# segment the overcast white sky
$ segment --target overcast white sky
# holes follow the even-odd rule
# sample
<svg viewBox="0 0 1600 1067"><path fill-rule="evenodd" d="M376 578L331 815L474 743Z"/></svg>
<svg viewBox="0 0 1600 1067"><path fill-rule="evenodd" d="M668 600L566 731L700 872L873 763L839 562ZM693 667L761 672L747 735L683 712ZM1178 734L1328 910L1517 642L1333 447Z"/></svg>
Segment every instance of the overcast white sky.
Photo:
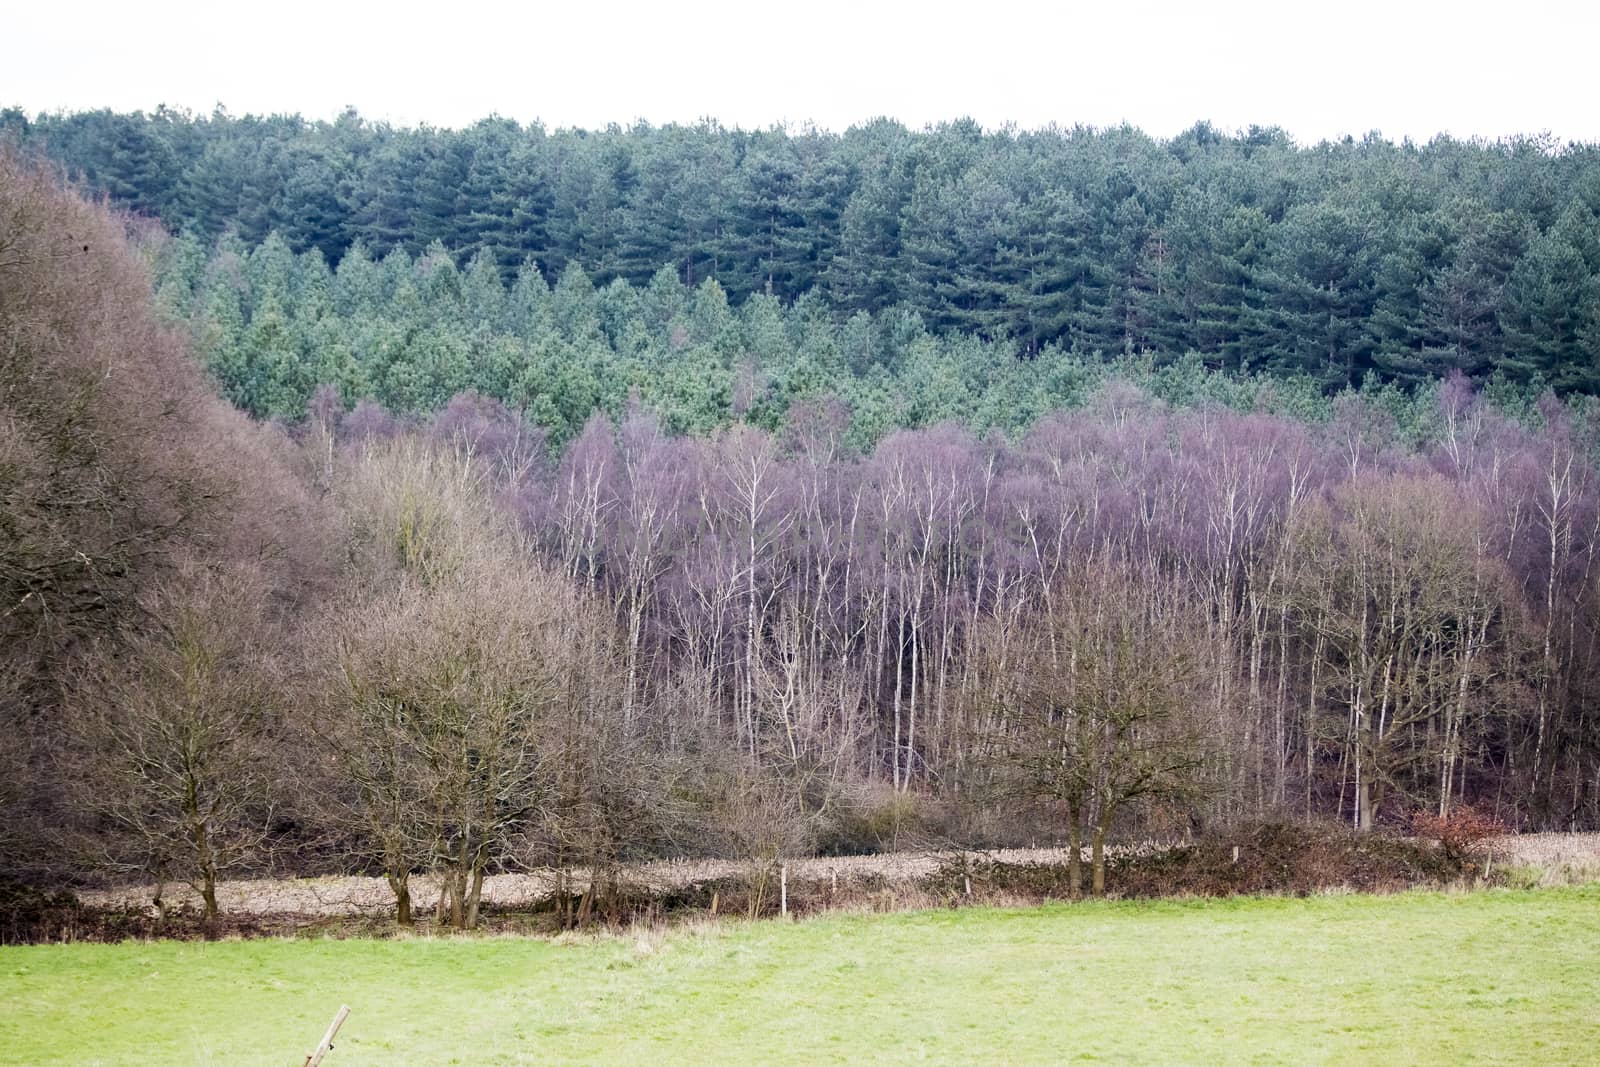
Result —
<svg viewBox="0 0 1600 1067"><path fill-rule="evenodd" d="M914 126L969 114L988 127L1130 123L1167 137L1206 117L1223 128L1279 124L1304 143L1377 129L1392 139L1550 132L1562 140L1600 141L1599 2L1531 0L1497 4L1354 0L1027 4L1011 0L910 4L825 0L772 3L702 0L679 3L367 4L284 2L32 4L0 15L0 104L38 110L175 106L205 112L221 102L233 113L292 112L328 119L350 104L371 118L459 127L491 113L558 127L695 120L707 115L747 129L788 121L838 129L884 114Z"/></svg>

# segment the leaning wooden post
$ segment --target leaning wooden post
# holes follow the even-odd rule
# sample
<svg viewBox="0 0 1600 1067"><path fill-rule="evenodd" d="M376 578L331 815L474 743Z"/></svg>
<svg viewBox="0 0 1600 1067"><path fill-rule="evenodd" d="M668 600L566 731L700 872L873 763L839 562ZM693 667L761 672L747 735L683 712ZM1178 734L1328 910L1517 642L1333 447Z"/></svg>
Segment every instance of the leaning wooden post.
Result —
<svg viewBox="0 0 1600 1067"><path fill-rule="evenodd" d="M301 1067L319 1067L325 1057L333 1048L332 1042L350 1011L349 1006L341 1005L340 1009L330 1024L321 1041L314 1052L308 1053Z"/></svg>

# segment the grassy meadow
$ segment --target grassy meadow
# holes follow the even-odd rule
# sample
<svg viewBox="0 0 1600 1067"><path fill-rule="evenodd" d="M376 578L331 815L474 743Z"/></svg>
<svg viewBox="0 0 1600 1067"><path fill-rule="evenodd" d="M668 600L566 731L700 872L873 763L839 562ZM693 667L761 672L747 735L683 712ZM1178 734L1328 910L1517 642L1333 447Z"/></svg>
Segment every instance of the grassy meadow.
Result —
<svg viewBox="0 0 1600 1067"><path fill-rule="evenodd" d="M353 1009L327 1067L367 1064L1058 1063L1593 1063L1600 1047L1600 885L1559 889L1087 904L828 917L548 940L511 937L51 945L0 949L0 1062L33 1065L189 1064L298 1065L342 1001Z"/></svg>

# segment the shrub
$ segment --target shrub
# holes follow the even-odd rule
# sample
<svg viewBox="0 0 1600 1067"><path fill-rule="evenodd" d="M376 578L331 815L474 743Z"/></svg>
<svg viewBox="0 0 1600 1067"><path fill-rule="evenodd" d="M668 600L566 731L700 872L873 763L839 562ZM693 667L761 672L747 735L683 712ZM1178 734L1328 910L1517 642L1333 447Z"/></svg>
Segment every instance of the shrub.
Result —
<svg viewBox="0 0 1600 1067"><path fill-rule="evenodd" d="M1446 856L1463 863L1476 852L1478 844L1487 839L1508 833L1508 827L1495 816L1469 806L1457 806L1442 816L1422 811L1412 817L1413 832L1417 837L1435 842Z"/></svg>
<svg viewBox="0 0 1600 1067"><path fill-rule="evenodd" d="M1380 891L1452 882L1463 874L1463 861L1449 853L1401 839L1357 831L1331 824L1259 823L1209 835L1191 844L1149 853L1132 851L1108 857L1107 894L1125 898L1152 898L1178 896L1225 896L1262 893L1304 894L1334 888ZM1065 864L1007 863L961 857L926 878L922 888L948 899L969 884L975 894L1019 896L1028 899L1055 899L1071 896Z"/></svg>

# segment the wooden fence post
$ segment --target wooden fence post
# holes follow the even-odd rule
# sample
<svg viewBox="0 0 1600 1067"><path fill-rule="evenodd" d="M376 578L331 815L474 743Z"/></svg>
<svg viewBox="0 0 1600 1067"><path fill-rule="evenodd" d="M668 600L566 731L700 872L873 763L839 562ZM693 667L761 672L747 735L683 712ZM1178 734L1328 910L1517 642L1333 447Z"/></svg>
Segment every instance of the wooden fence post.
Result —
<svg viewBox="0 0 1600 1067"><path fill-rule="evenodd" d="M780 869L780 913L783 917L787 917L787 864L783 863Z"/></svg>
<svg viewBox="0 0 1600 1067"><path fill-rule="evenodd" d="M333 1041L337 1033L350 1012L350 1007L342 1005L329 1026L316 1050L306 1056L302 1067L319 1067L325 1057L333 1048Z"/></svg>

